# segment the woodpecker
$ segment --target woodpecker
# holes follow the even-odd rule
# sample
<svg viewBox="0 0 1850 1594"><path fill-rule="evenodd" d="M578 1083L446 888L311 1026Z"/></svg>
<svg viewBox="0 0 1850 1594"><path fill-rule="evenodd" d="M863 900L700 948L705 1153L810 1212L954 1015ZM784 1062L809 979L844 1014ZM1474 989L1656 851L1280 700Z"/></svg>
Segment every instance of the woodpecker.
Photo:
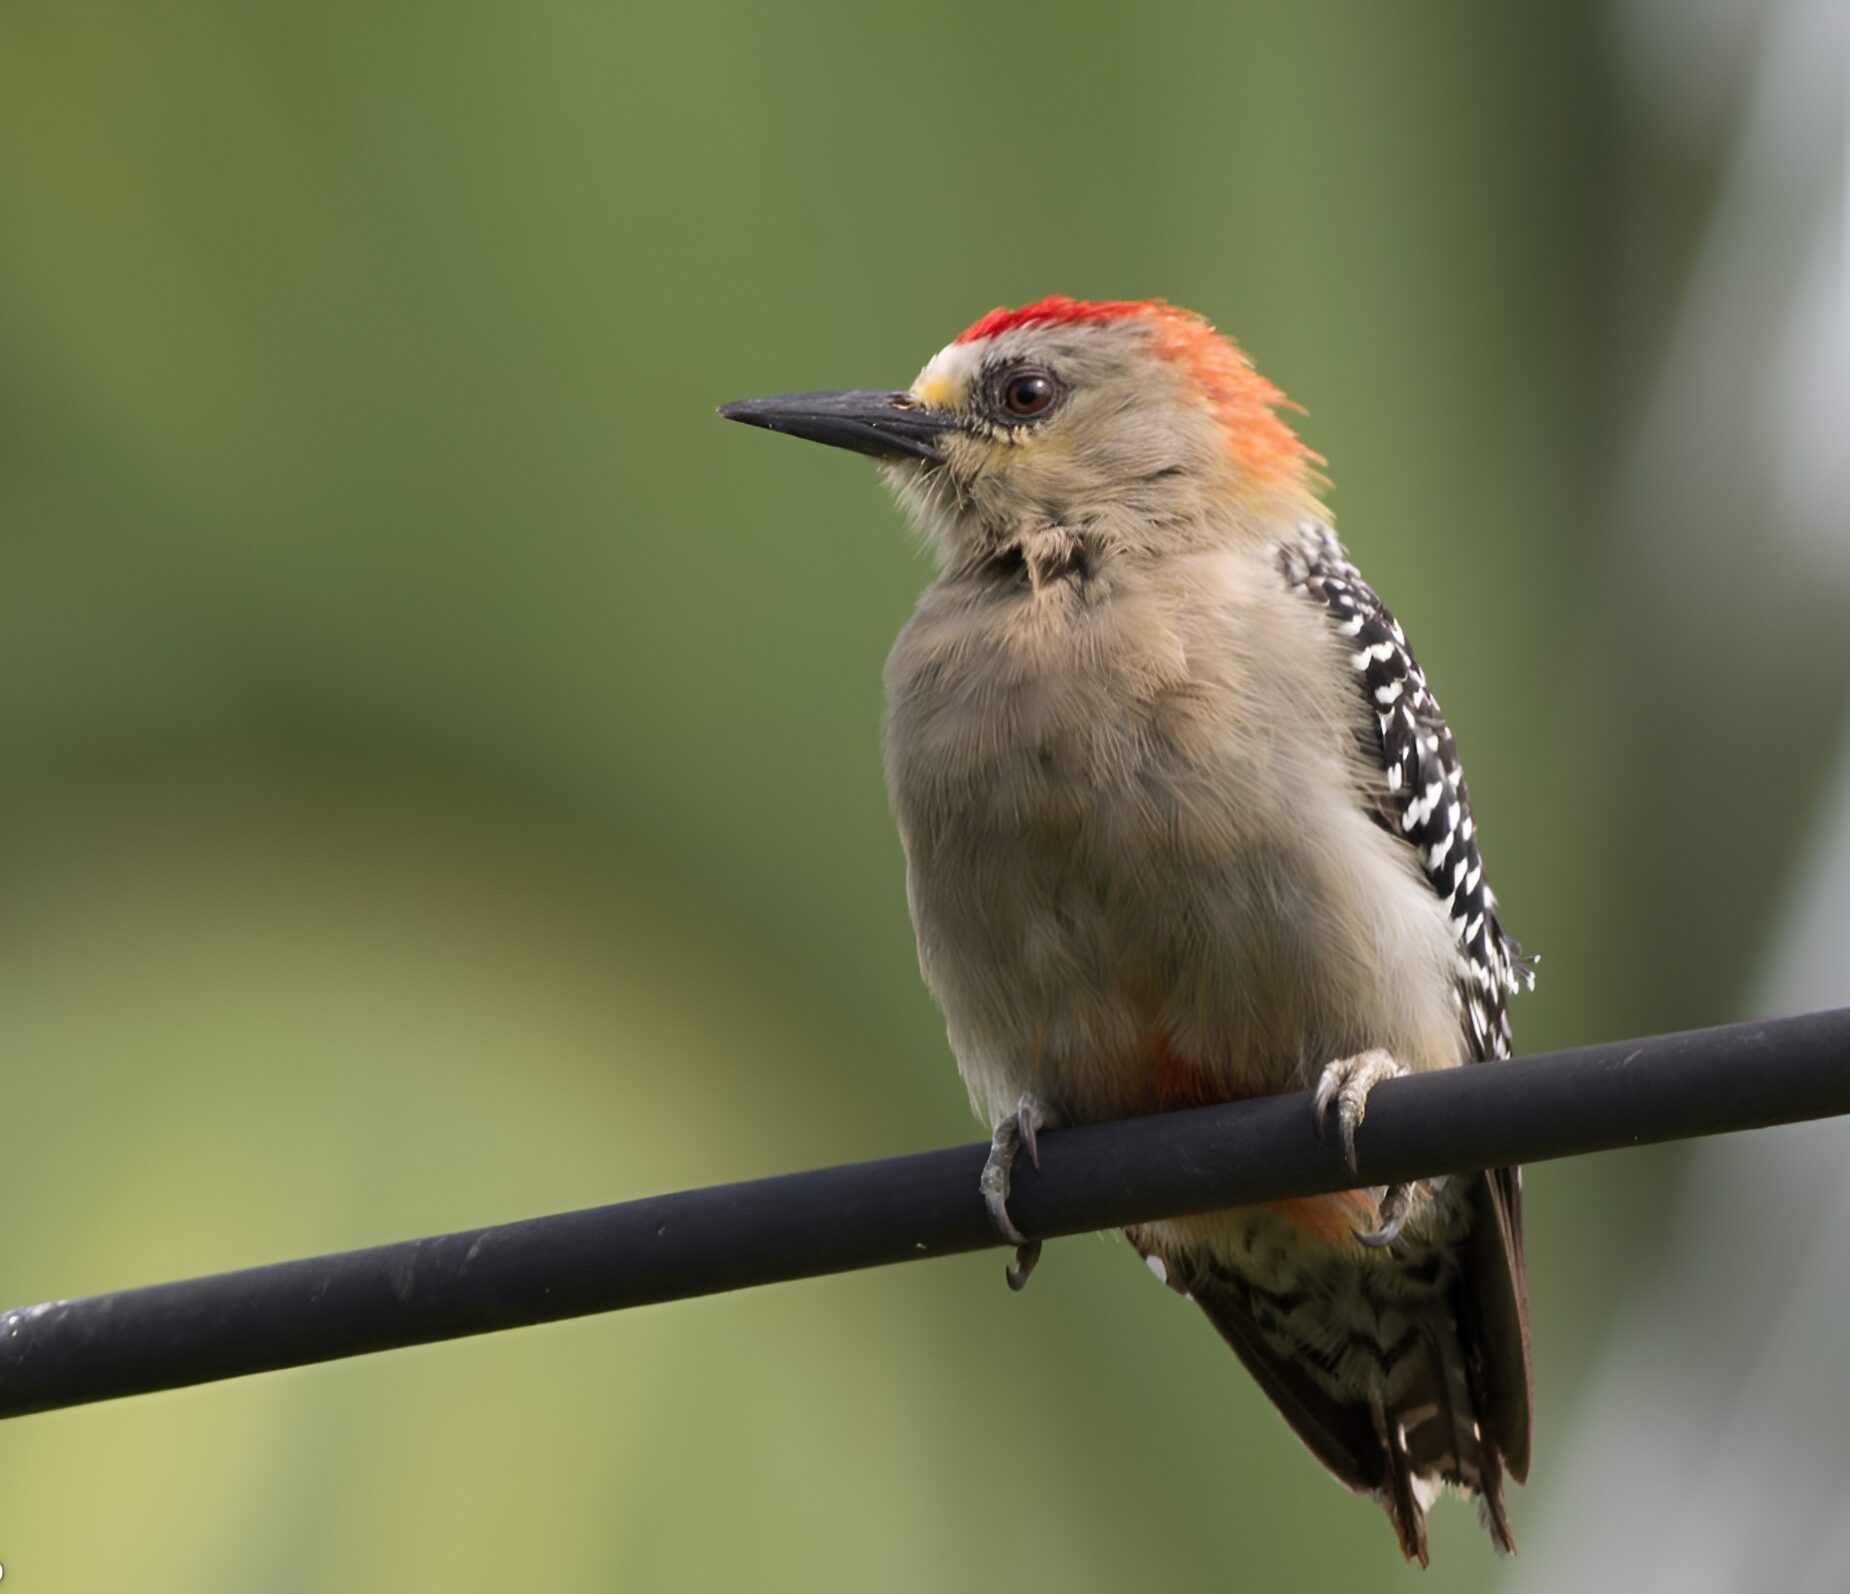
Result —
<svg viewBox="0 0 1850 1594"><path fill-rule="evenodd" d="M1009 1283L1019 1288L1039 1253L1007 1212L1010 1168L1045 1128L1313 1088L1318 1134L1332 1115L1352 1166L1370 1091L1386 1078L1508 1056L1507 999L1533 975L1497 918L1455 743L1400 627L1347 557L1320 498L1322 464L1278 414L1286 399L1206 320L1159 300L1092 303L1057 297L985 315L930 360L909 390L791 394L722 406L723 417L872 455L935 552L939 569L887 661L886 776L904 847L919 957L975 1108L994 1133L981 1188L999 1232L1019 1247ZM1343 1483L1383 1505L1405 1556L1427 1564L1426 1507L1447 1486L1473 1497L1498 1549L1514 1550L1502 1487L1529 1467L1531 1381L1518 1169L1146 1223L1126 1232L1157 1278L1200 1306L1312 1454Z"/></svg>

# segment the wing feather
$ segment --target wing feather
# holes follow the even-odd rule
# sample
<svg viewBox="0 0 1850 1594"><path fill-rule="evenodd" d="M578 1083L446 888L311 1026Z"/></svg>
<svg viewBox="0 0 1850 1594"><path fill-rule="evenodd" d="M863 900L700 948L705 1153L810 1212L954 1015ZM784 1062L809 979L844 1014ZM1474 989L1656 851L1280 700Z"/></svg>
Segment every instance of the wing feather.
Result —
<svg viewBox="0 0 1850 1594"><path fill-rule="evenodd" d="M1285 582L1324 607L1367 707L1366 762L1379 771L1379 781L1359 795L1377 821L1416 852L1422 873L1446 905L1458 939L1458 1001L1470 1057L1482 1062L1510 1056L1509 998L1534 983L1533 963L1503 931L1486 873L1456 742L1399 623L1361 576L1327 526L1307 522L1279 554ZM1532 1367L1522 1229L1520 1168L1490 1169L1470 1188L1471 1221L1461 1256L1458 1328L1474 1405L1504 1468L1520 1483L1529 1466ZM1498 1537L1508 1538L1494 1456L1482 1492Z"/></svg>

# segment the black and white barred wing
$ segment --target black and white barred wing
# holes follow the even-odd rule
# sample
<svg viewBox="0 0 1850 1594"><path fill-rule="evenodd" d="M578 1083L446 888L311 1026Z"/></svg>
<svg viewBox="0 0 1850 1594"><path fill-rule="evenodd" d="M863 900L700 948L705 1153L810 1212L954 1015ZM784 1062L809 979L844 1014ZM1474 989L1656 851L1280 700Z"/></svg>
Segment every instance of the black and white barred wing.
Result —
<svg viewBox="0 0 1850 1594"><path fill-rule="evenodd" d="M1380 772L1380 785L1366 795L1377 822L1411 846L1430 886L1445 902L1458 940L1460 1017L1472 1055L1481 1061L1510 1055L1509 996L1534 982L1530 965L1498 923L1495 898L1487 882L1463 772L1454 738L1397 621L1360 575L1328 528L1307 524L1299 539L1281 549L1280 567L1288 584L1325 608L1377 729L1369 751Z"/></svg>
<svg viewBox="0 0 1850 1594"><path fill-rule="evenodd" d="M1510 1055L1509 997L1534 983L1530 963L1502 930L1487 882L1457 746L1399 624L1356 570L1327 526L1307 524L1298 540L1281 548L1279 564L1286 582L1323 607L1373 720L1375 735L1365 745L1369 764L1380 771L1379 784L1363 795L1375 820L1413 849L1429 886L1445 901L1458 941L1458 1006L1470 1055L1481 1062ZM1460 1259L1462 1299L1469 1303L1457 1321L1486 1435L1518 1481L1526 1476L1530 1451L1531 1363L1522 1226L1520 1169L1491 1169L1465 1187L1472 1216Z"/></svg>

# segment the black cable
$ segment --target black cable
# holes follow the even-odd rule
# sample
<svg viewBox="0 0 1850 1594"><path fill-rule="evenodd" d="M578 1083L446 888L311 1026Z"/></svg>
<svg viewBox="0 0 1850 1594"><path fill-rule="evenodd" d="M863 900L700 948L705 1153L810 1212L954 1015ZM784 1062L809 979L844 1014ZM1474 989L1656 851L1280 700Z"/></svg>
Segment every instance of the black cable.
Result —
<svg viewBox="0 0 1850 1594"><path fill-rule="evenodd" d="M976 1188L987 1147L965 1146L899 1158L787 1175L0 1313L0 1418L603 1311L997 1245ZM1359 1141L1362 1182L1371 1185L1850 1113L1850 1008L1796 1017L1602 1045L1387 1082L1372 1095ZM1314 1136L1308 1094L1294 1094L1042 1134L1040 1171L1019 1165L1010 1211L1026 1233L1049 1238L1175 1215L1329 1192L1353 1184L1336 1146Z"/></svg>

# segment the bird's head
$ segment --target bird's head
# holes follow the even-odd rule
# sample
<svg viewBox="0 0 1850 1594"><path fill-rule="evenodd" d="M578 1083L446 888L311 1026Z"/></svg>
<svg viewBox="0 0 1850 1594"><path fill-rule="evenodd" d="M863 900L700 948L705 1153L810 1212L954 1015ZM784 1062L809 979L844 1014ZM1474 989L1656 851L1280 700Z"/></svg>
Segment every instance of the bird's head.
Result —
<svg viewBox="0 0 1850 1594"><path fill-rule="evenodd" d="M1046 531L1085 535L1119 547L1163 548L1228 536L1313 505L1314 466L1320 463L1276 413L1284 396L1202 318L1159 301L1086 302L1054 297L1017 309L992 310L933 357L909 390L798 393L725 405L725 417L875 456L895 490L953 565Z"/></svg>

